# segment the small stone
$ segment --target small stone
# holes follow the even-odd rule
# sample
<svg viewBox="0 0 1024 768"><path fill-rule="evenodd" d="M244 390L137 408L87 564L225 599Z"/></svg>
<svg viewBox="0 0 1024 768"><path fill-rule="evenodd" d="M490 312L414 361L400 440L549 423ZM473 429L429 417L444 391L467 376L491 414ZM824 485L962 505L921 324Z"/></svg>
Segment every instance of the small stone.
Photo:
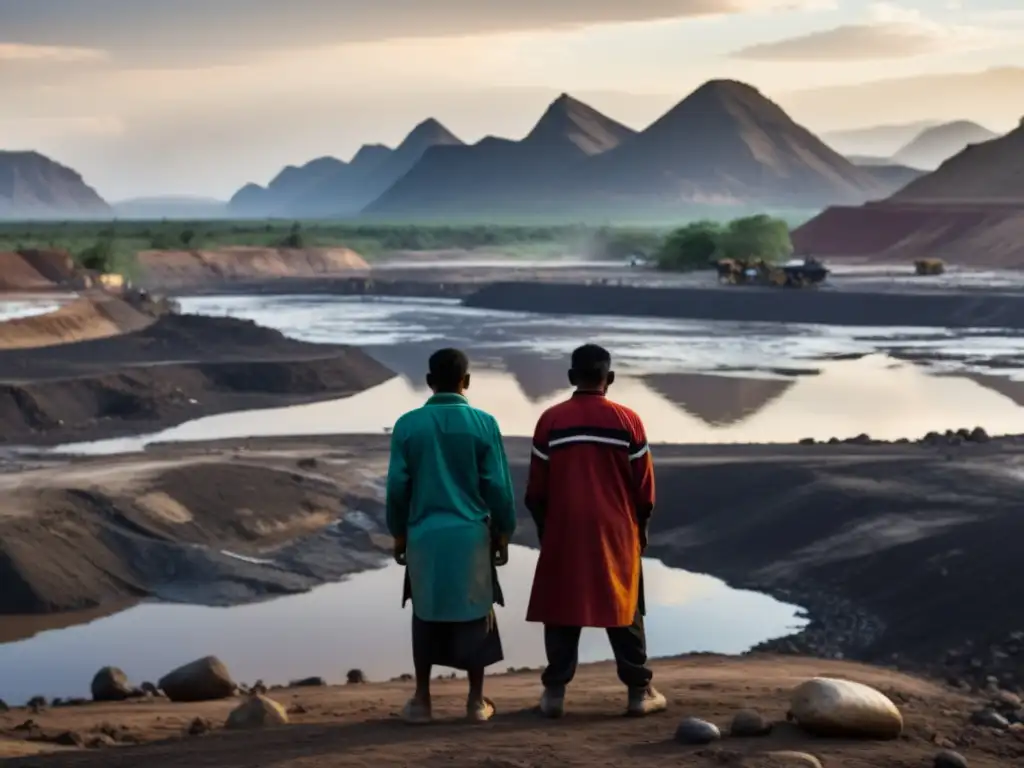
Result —
<svg viewBox="0 0 1024 768"><path fill-rule="evenodd" d="M772 765L781 768L823 768L821 761L813 755L803 752L787 750L773 751L763 753L772 759Z"/></svg>
<svg viewBox="0 0 1024 768"><path fill-rule="evenodd" d="M109 702L124 701L132 696L133 689L126 675L120 668L109 666L101 669L95 674L91 684L91 693L93 701L100 702Z"/></svg>
<svg viewBox="0 0 1024 768"><path fill-rule="evenodd" d="M323 677L309 677L293 681L289 685L289 687L320 687L328 685L327 684Z"/></svg>
<svg viewBox="0 0 1024 768"><path fill-rule="evenodd" d="M246 730L288 724L289 720L288 715L284 707L276 701L261 695L251 697L230 713L224 727L230 730Z"/></svg>
<svg viewBox="0 0 1024 768"><path fill-rule="evenodd" d="M758 737L768 735L772 730L772 724L765 719L760 713L754 710L742 710L735 713L730 725L729 735L735 737Z"/></svg>
<svg viewBox="0 0 1024 768"><path fill-rule="evenodd" d="M209 656L197 660L172 671L159 680L158 685L172 702L196 702L223 699L233 696L236 686L224 664L214 656Z"/></svg>
<svg viewBox="0 0 1024 768"><path fill-rule="evenodd" d="M970 722L975 725L993 728L1000 730L1006 730L1009 726L1009 721L999 713L989 709L985 709L974 712L971 716Z"/></svg>
<svg viewBox="0 0 1024 768"><path fill-rule="evenodd" d="M678 743L690 745L702 745L711 743L721 738L721 733L717 726L712 723L696 718L691 717L683 720L676 729L675 739Z"/></svg>
<svg viewBox="0 0 1024 768"><path fill-rule="evenodd" d="M1022 707L1022 701L1019 695L1009 691L999 690L993 697L993 703L1000 711L1010 711L1015 712Z"/></svg>
<svg viewBox="0 0 1024 768"><path fill-rule="evenodd" d="M367 682L364 673L358 669L352 669L347 672L346 679L347 684L363 684Z"/></svg>
<svg viewBox="0 0 1024 768"><path fill-rule="evenodd" d="M213 730L213 725L208 719L201 717L195 717L190 723L186 731L191 736L197 736L206 734Z"/></svg>
<svg viewBox="0 0 1024 768"><path fill-rule="evenodd" d="M965 757L955 751L949 750L944 750L935 756L933 763L934 768L968 768L969 764Z"/></svg>
<svg viewBox="0 0 1024 768"><path fill-rule="evenodd" d="M45 740L51 743L62 746L76 747L80 748L85 746L85 740L81 734L73 731L66 731Z"/></svg>
<svg viewBox="0 0 1024 768"><path fill-rule="evenodd" d="M89 749L97 749L116 746L116 742L112 737L104 733L96 734L88 738L85 743L85 747Z"/></svg>

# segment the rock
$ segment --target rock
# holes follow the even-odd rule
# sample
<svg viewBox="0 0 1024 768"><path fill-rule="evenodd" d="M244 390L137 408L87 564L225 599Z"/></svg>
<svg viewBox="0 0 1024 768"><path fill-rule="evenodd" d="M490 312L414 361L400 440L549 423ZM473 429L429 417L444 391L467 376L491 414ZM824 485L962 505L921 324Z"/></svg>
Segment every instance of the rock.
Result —
<svg viewBox="0 0 1024 768"><path fill-rule="evenodd" d="M903 719L899 710L889 698L871 687L851 681L827 678L813 678L797 687L792 693L790 711L794 720L806 731L816 735L887 739L897 737L902 733Z"/></svg>
<svg viewBox="0 0 1024 768"><path fill-rule="evenodd" d="M297 466L302 469L314 469L318 466L318 462L316 458L309 457L301 459L297 462Z"/></svg>
<svg viewBox="0 0 1024 768"><path fill-rule="evenodd" d="M327 684L323 677L310 677L293 681L289 685L289 687L319 687L328 685Z"/></svg>
<svg viewBox="0 0 1024 768"><path fill-rule="evenodd" d="M230 730L240 730L253 729L285 724L289 722L288 714L282 705L271 699L261 695L256 695L251 697L230 713L224 727Z"/></svg>
<svg viewBox="0 0 1024 768"><path fill-rule="evenodd" d="M154 697L161 697L163 694L156 685L151 682L143 682L140 687L142 691Z"/></svg>
<svg viewBox="0 0 1024 768"><path fill-rule="evenodd" d="M172 702L195 702L221 699L233 696L236 686L224 664L216 657L208 656L185 665L169 673L159 680L158 686Z"/></svg>
<svg viewBox="0 0 1024 768"><path fill-rule="evenodd" d="M823 765L819 759L809 753L787 750L781 750L779 751L772 751L764 753L765 757L769 758L772 768L823 768Z"/></svg>
<svg viewBox="0 0 1024 768"><path fill-rule="evenodd" d="M51 738L46 739L46 741L57 745L81 748L85 746L85 738L80 734L73 731L65 731Z"/></svg>
<svg viewBox="0 0 1024 768"><path fill-rule="evenodd" d="M195 717L189 724L186 730L187 734L191 736L198 736L208 733L213 730L213 726L212 722L205 718L201 717Z"/></svg>
<svg viewBox="0 0 1024 768"><path fill-rule="evenodd" d="M1002 715L990 709L984 709L972 713L970 720L971 724L984 727L988 727L1000 730L1006 730L1010 725L1008 720Z"/></svg>
<svg viewBox="0 0 1024 768"><path fill-rule="evenodd" d="M968 761L960 754L951 750L943 750L935 756L933 763L934 768L968 768Z"/></svg>
<svg viewBox="0 0 1024 768"><path fill-rule="evenodd" d="M1019 695L1009 691L1001 690L993 694L992 703L1001 711L1015 712L1021 708L1023 703Z"/></svg>
<svg viewBox="0 0 1024 768"><path fill-rule="evenodd" d="M678 743L690 745L704 745L718 740L722 737L720 731L716 725L700 719L691 717L683 720L676 729L675 739Z"/></svg>
<svg viewBox="0 0 1024 768"><path fill-rule="evenodd" d="M110 736L104 733L100 733L89 737L85 743L85 747L91 749L97 749L115 746L117 742Z"/></svg>
<svg viewBox="0 0 1024 768"><path fill-rule="evenodd" d="M95 674L91 684L91 693L93 701L100 702L107 702L124 701L132 696L133 690L126 674L119 668L109 666L101 669Z"/></svg>
<svg viewBox="0 0 1024 768"><path fill-rule="evenodd" d="M772 730L772 724L765 719L760 713L754 710L741 710L736 712L730 724L729 735L733 737L758 737L768 735Z"/></svg>
<svg viewBox="0 0 1024 768"><path fill-rule="evenodd" d="M347 684L363 684L367 682L364 673L358 669L352 669L347 672L346 679Z"/></svg>
<svg viewBox="0 0 1024 768"><path fill-rule="evenodd" d="M11 709L10 708L6 703L6 702L1 699L0 700L0 712L7 712Z"/></svg>

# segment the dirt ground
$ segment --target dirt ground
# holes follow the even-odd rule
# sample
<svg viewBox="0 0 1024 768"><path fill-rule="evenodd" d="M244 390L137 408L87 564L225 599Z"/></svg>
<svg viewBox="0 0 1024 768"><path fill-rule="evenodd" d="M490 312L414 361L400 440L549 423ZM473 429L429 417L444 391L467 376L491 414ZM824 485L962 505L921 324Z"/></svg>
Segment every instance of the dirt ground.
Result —
<svg viewBox="0 0 1024 768"><path fill-rule="evenodd" d="M309 344L293 340L278 332L242 320L170 314L138 330L109 337L27 349L0 349L0 444L47 445L151 432L210 414L253 408L275 407L346 396L386 381L393 373L360 350L349 346ZM20 322L0 323L0 340L5 326ZM24 321L45 322L46 315Z"/></svg>
<svg viewBox="0 0 1024 768"><path fill-rule="evenodd" d="M671 766L757 768L798 768L807 764L769 755L786 750L814 754L826 768L919 768L930 765L940 742L961 752L974 768L1003 768L1024 764L1024 742L1019 732L997 732L968 725L969 714L985 702L911 676L849 663L802 658L693 656L654 662L655 682L670 700L669 712L641 720L623 718L624 693L609 663L584 666L569 691L567 716L562 721L544 721L533 711L540 691L537 671L490 677L487 692L499 714L487 725L464 724L465 681L451 680L434 683L435 725L407 726L396 717L411 690L405 682L348 686L272 690L268 695L290 709L291 724L258 732L232 733L220 729L237 700L188 705L151 698L128 703L51 708L35 713L20 709L0 715L0 755L15 757L30 749L53 750L52 745L27 739L51 738L71 730L86 739L98 733L112 734L120 746L11 759L6 765L47 768L117 768L142 765L152 768L215 766L222 768L324 768L385 765L511 768L550 766ZM790 690L807 678L821 675L843 677L872 685L890 696L904 714L904 735L895 741L873 742L812 738L785 721ZM726 733L733 712L753 707L776 724L770 736L750 739L728 738L707 747L682 746L672 740L676 725L684 716L707 718ZM195 717L206 718L215 730L199 737L184 734ZM16 730L30 718L36 727Z"/></svg>
<svg viewBox="0 0 1024 768"><path fill-rule="evenodd" d="M110 295L96 294L71 300L53 312L0 322L0 350L23 349L43 347L114 336L142 329L153 323L155 318L137 310L122 300Z"/></svg>

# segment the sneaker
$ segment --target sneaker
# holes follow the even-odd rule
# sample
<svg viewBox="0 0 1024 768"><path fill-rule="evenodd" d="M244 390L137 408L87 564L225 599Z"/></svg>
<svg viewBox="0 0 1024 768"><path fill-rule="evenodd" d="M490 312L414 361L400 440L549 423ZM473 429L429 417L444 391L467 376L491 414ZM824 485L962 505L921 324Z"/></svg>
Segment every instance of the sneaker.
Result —
<svg viewBox="0 0 1024 768"><path fill-rule="evenodd" d="M656 713L663 712L667 709L667 699L652 686L649 685L643 688L629 688L627 714L636 717L641 717Z"/></svg>
<svg viewBox="0 0 1024 768"><path fill-rule="evenodd" d="M467 717L470 721L480 723L487 722L496 714L496 709L492 701L485 697L481 701L473 702L467 702Z"/></svg>
<svg viewBox="0 0 1024 768"><path fill-rule="evenodd" d="M542 715L549 718L561 718L564 714L565 688L545 688L540 700L539 708Z"/></svg>

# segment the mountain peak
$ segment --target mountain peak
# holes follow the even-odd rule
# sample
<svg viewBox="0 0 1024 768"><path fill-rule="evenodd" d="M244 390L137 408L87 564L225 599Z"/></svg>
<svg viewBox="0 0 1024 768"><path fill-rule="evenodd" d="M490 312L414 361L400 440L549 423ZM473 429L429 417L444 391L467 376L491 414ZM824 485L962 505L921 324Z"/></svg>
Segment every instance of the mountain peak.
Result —
<svg viewBox="0 0 1024 768"><path fill-rule="evenodd" d="M420 123L408 134L399 147L399 151L414 148L421 150L433 145L460 145L464 143L435 118L428 118Z"/></svg>
<svg viewBox="0 0 1024 768"><path fill-rule="evenodd" d="M530 133L523 141L528 145L552 145L570 142L588 155L600 154L620 144L636 132L615 121L566 93L562 94L551 103Z"/></svg>

